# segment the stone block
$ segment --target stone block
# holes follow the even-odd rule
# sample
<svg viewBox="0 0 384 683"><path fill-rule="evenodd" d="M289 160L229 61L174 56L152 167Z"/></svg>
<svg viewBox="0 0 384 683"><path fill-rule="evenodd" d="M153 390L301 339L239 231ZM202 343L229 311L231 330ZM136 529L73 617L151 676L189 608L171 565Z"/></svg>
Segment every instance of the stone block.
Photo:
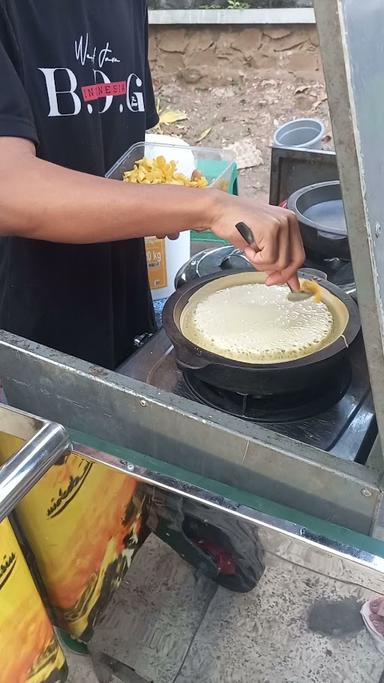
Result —
<svg viewBox="0 0 384 683"><path fill-rule="evenodd" d="M157 37L155 34L151 32L149 36L149 59L152 63L153 62L157 59L158 54L158 50Z"/></svg>
<svg viewBox="0 0 384 683"><path fill-rule="evenodd" d="M257 27L252 27L241 30L239 36L238 41L233 41L233 47L239 50L248 56L253 56L260 48L262 41L263 34L261 29Z"/></svg>
<svg viewBox="0 0 384 683"><path fill-rule="evenodd" d="M274 40L278 40L290 36L292 33L292 29L288 27L280 26L282 27L276 26L265 26L263 29L263 34Z"/></svg>
<svg viewBox="0 0 384 683"><path fill-rule="evenodd" d="M185 49L188 54L195 54L204 51L208 50L215 45L215 37L210 29L202 29L198 31L193 30L188 32Z"/></svg>
<svg viewBox="0 0 384 683"><path fill-rule="evenodd" d="M308 39L308 31L304 30L297 29L289 35L276 40L273 43L273 50L277 52L278 51L283 51L292 50L297 48L304 44Z"/></svg>
<svg viewBox="0 0 384 683"><path fill-rule="evenodd" d="M287 60L286 64L288 71L295 73L304 73L308 74L309 72L313 73L319 71L319 56L315 53L310 53L304 51L300 52L293 52L289 55L287 55Z"/></svg>
<svg viewBox="0 0 384 683"><path fill-rule="evenodd" d="M217 68L217 56L214 48L210 48L212 49L197 52L191 57L189 58L188 63L192 66L198 68L201 66L207 66L214 70Z"/></svg>
<svg viewBox="0 0 384 683"><path fill-rule="evenodd" d="M182 55L178 53L171 53L163 52L159 57L157 63L160 68L165 71L172 75L176 74L183 68L184 64Z"/></svg>
<svg viewBox="0 0 384 683"><path fill-rule="evenodd" d="M232 50L234 45L235 46L238 44L239 38L239 33L234 33L231 28L226 27L216 36L216 48L218 53L227 52Z"/></svg>
<svg viewBox="0 0 384 683"><path fill-rule="evenodd" d="M186 43L186 34L185 29L177 28L166 28L168 29L163 29L158 32L158 44L160 49L165 52L174 53L183 53L185 49Z"/></svg>
<svg viewBox="0 0 384 683"><path fill-rule="evenodd" d="M190 84L197 84L203 78L203 74L201 70L196 68L187 67L179 71L179 77L187 83Z"/></svg>
<svg viewBox="0 0 384 683"><path fill-rule="evenodd" d="M319 39L318 32L316 27L311 27L309 30L309 39L312 45L319 47Z"/></svg>

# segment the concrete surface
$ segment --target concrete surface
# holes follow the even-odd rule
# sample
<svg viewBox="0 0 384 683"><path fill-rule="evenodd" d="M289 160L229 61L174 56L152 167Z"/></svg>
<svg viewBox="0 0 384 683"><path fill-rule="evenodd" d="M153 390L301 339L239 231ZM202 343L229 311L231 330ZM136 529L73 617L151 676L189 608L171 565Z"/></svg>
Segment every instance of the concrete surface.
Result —
<svg viewBox="0 0 384 683"><path fill-rule="evenodd" d="M98 679L95 674L92 664L91 659L88 657L71 654L66 648L65 653L69 667L69 674L68 683L99 683Z"/></svg>
<svg viewBox="0 0 384 683"><path fill-rule="evenodd" d="M311 117L322 119L327 128L327 136L323 142L324 149L332 149L332 136L324 78L321 69L316 27L223 27L200 27L151 27L150 56L156 95L160 97L161 110L181 111L186 113L188 119L171 125L161 125L162 132L182 138L191 145L196 145L203 135L202 147L229 148L236 143L242 147L252 145L254 153L240 173L240 194L268 201L270 178L270 146L275 128L294 118Z"/></svg>
<svg viewBox="0 0 384 683"><path fill-rule="evenodd" d="M265 574L253 593L243 595L231 593L196 575L174 552L155 537L150 537L139 553L124 583L111 604L92 642L92 651L105 653L133 669L144 683L307 683L379 683L384 663L358 617L359 604L371 595L356 586L333 580L269 556ZM70 678L71 683L95 683L90 668L84 667ZM351 614L354 623L351 631ZM337 629L332 628L333 618Z"/></svg>

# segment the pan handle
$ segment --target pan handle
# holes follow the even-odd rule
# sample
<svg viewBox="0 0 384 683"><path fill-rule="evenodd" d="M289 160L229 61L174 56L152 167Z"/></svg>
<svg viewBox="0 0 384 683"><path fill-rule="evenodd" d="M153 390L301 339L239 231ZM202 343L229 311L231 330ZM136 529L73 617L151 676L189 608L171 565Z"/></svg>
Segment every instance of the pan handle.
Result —
<svg viewBox="0 0 384 683"><path fill-rule="evenodd" d="M206 359L202 358L197 352L193 354L189 349L180 346L176 350L176 355L178 364L182 369L195 371L204 369L209 363Z"/></svg>

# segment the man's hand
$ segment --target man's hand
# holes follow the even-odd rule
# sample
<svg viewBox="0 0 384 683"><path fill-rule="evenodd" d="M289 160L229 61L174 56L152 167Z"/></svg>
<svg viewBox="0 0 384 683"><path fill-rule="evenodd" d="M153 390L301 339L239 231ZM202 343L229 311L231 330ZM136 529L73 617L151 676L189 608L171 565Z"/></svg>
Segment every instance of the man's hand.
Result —
<svg viewBox="0 0 384 683"><path fill-rule="evenodd" d="M297 272L304 262L305 255L298 222L294 213L285 209L268 205L258 201L230 196L223 193L223 197L216 197L216 214L213 219L211 227L212 231L220 237L231 242L239 249L243 251L248 259L256 268L269 274L266 282L268 285L289 283L296 290L300 289ZM255 246L251 248L240 235L236 227L238 222L243 222L252 230Z"/></svg>
<svg viewBox="0 0 384 683"><path fill-rule="evenodd" d="M212 213L213 219L209 228L220 237L232 243L243 252L256 269L269 273L266 283L270 285L288 283L295 291L300 289L297 273L304 261L305 255L299 227L295 214L288 210L253 200L240 198L216 192L216 212ZM236 224L240 222L244 222L251 228L254 238L254 246L250 247L237 231ZM179 233L174 234L157 234L158 238L178 239Z"/></svg>

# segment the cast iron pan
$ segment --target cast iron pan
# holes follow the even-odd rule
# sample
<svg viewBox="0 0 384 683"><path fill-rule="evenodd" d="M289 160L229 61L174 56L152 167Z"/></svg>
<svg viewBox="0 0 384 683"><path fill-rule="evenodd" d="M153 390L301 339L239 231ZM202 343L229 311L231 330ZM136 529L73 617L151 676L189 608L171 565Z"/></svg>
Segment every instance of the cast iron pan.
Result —
<svg viewBox="0 0 384 683"><path fill-rule="evenodd" d="M193 344L183 333L181 327L181 316L191 297L205 285L227 278L228 282L222 284L223 287L229 286L231 279L241 276L253 279L261 274L233 270L229 276L227 273L211 275L189 283L179 289L168 299L163 312L163 325L168 336L175 348L177 363L181 370L196 374L198 379L219 388L244 394L252 394L258 397L298 393L310 388L312 395L315 386L323 387L333 381L339 367L348 358L348 347L352 344L359 332L361 327L358 309L352 298L337 287L326 281L320 282L322 288L334 295L345 316L346 324L342 333L330 345L304 357L283 362L252 364L234 360L210 352Z"/></svg>
<svg viewBox="0 0 384 683"><path fill-rule="evenodd" d="M340 184L339 180L311 185L299 190L288 198L287 208L295 212L298 219L305 249L309 253L326 258L333 258L337 257L344 260L351 260L345 216Z"/></svg>

